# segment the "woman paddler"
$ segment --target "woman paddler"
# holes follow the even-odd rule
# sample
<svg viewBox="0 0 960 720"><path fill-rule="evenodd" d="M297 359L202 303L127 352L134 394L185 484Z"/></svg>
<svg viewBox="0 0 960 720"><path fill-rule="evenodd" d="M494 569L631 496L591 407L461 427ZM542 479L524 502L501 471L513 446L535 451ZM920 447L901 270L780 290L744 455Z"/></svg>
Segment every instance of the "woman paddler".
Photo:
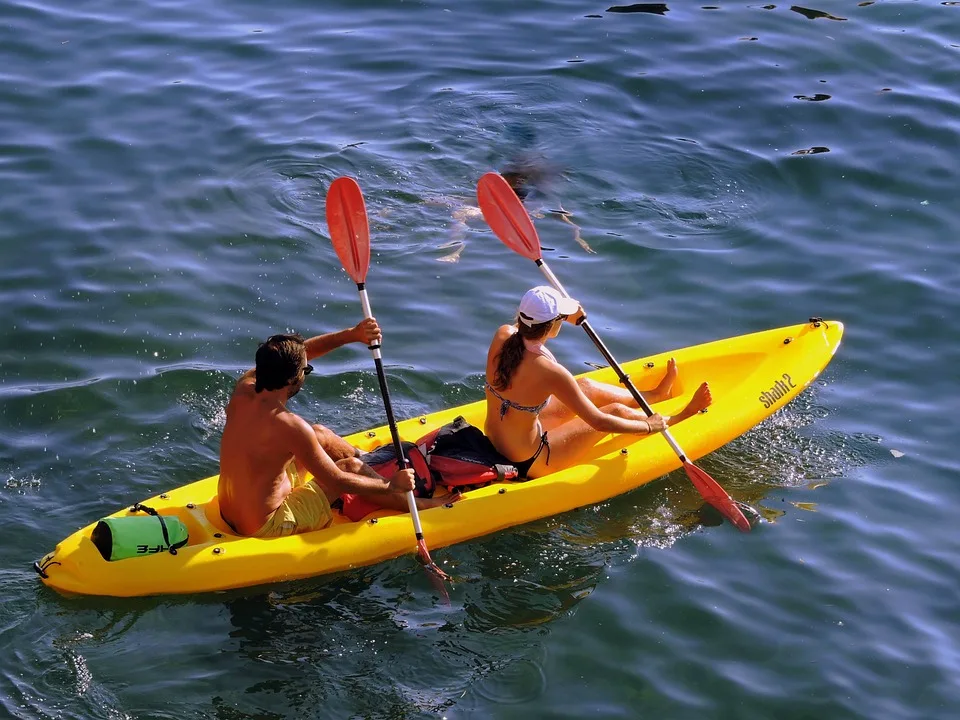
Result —
<svg viewBox="0 0 960 720"><path fill-rule="evenodd" d="M710 406L712 398L708 383L701 384L681 412L671 417L644 415L628 390L585 378L577 379L557 361L545 345L558 334L564 322L579 324L586 316L577 301L563 296L550 286L537 286L528 291L521 300L515 324L500 326L489 348L486 366L486 390L487 410L484 431L499 452L515 465L521 477L535 478L564 468L576 462L583 452L610 433L648 434L661 431ZM669 359L665 376L654 389L643 394L651 405L670 398L678 372L675 360Z"/></svg>

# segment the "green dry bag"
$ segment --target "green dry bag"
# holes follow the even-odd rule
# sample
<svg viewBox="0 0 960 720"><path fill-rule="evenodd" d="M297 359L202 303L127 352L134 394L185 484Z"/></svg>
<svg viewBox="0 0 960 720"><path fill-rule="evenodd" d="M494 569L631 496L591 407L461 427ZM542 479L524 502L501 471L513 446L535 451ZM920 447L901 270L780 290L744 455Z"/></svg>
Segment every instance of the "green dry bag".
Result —
<svg viewBox="0 0 960 720"><path fill-rule="evenodd" d="M163 516L152 508L137 504L130 510L147 512L148 516L107 517L101 519L94 528L91 538L105 560L112 561L135 557L141 557L162 552L177 554L177 549L188 543L188 530L180 519L174 516Z"/></svg>

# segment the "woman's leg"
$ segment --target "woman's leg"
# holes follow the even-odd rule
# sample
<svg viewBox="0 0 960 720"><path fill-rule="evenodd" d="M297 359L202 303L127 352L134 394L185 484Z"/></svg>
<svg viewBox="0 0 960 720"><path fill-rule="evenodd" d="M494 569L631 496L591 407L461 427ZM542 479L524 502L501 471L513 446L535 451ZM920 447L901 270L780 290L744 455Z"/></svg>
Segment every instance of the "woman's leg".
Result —
<svg viewBox="0 0 960 720"><path fill-rule="evenodd" d="M602 408L608 405L618 403L634 408L640 407L630 391L625 388L598 382L589 378L579 378L577 382L579 387L595 406ZM573 419L576 414L555 397L551 397L548 404L540 414L541 424L547 431ZM670 398L673 386L677 378L678 372L675 359L671 358L667 363L666 373L656 387L642 394L649 404L658 403Z"/></svg>
<svg viewBox="0 0 960 720"><path fill-rule="evenodd" d="M609 433L595 430L580 418L574 418L548 431L549 453L544 449L528 472L528 476L533 478L545 475L567 467L577 461L584 451L593 446ZM712 395L708 383L702 383L695 392L689 403L676 416L664 417L670 427L692 416L709 406L712 402ZM605 413L628 419L643 419L647 416L642 411L627 406L621 403L613 403L600 408Z"/></svg>
<svg viewBox="0 0 960 720"><path fill-rule="evenodd" d="M609 433L595 430L578 416L549 430L547 437L549 448L544 447L537 459L528 471L528 477L537 478L570 466L588 449L594 446ZM635 419L645 417L643 413L616 402L600 408L603 412L620 417Z"/></svg>

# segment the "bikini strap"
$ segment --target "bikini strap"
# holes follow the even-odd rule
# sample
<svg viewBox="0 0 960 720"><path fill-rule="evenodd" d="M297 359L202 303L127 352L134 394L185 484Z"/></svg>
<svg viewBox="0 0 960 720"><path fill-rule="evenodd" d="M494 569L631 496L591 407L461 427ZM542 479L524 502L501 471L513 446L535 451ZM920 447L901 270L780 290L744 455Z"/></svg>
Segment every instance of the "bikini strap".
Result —
<svg viewBox="0 0 960 720"><path fill-rule="evenodd" d="M504 417L508 409L513 409L524 412L528 412L537 415L543 410L549 400L549 398L539 405L533 406L527 406L516 403L504 397L485 379L485 385L496 398L501 401L500 410L499 414L501 419Z"/></svg>

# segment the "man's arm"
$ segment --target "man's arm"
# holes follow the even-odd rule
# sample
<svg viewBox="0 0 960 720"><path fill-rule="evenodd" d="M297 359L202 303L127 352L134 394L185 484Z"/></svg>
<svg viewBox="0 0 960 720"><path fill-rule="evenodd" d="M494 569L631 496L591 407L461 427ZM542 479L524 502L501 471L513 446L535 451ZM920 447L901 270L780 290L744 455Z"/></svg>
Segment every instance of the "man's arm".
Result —
<svg viewBox="0 0 960 720"><path fill-rule="evenodd" d="M395 488L389 479L378 477L370 477L349 472L342 470L321 447L313 429L304 419L292 414L287 426L291 445L294 455L313 476L316 481L335 494L356 493L367 495L389 495L404 491Z"/></svg>
<svg viewBox="0 0 960 720"><path fill-rule="evenodd" d="M356 342L369 345L380 341L381 337L380 329L374 318L367 318L360 322L355 327L312 337L304 341L308 360L312 360L344 345Z"/></svg>

